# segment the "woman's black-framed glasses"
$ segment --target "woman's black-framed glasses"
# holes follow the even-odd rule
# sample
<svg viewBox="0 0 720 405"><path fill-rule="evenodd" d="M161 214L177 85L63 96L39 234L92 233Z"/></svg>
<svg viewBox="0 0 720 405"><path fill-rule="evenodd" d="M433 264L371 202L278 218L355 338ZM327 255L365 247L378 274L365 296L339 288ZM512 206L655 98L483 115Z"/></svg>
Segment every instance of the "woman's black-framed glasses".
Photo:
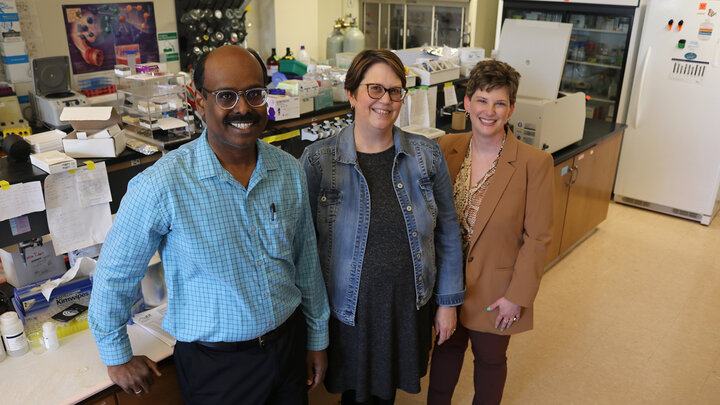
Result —
<svg viewBox="0 0 720 405"><path fill-rule="evenodd" d="M252 107L261 107L267 102L268 92L266 88L252 88L245 90L221 89L209 92L211 94L215 96L216 103L220 108L229 110L235 107L241 95L244 97L248 105Z"/></svg>
<svg viewBox="0 0 720 405"><path fill-rule="evenodd" d="M367 88L368 96L374 99L380 99L387 93L392 101L398 102L402 101L407 93L407 90L401 87L385 88L381 85L376 83L363 83Z"/></svg>

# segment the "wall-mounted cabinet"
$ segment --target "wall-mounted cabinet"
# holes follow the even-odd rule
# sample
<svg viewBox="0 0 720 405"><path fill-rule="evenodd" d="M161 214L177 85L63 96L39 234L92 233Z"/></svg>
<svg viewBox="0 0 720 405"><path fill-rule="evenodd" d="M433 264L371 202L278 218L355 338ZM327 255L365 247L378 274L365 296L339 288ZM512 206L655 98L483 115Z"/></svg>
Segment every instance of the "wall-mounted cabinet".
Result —
<svg viewBox="0 0 720 405"><path fill-rule="evenodd" d="M404 49L425 46L439 46L446 45L453 47L468 46L470 37L467 25L469 1L443 1L439 2L423 1L416 1L410 2L377 0L360 3L361 18L360 23L365 36L365 48Z"/></svg>

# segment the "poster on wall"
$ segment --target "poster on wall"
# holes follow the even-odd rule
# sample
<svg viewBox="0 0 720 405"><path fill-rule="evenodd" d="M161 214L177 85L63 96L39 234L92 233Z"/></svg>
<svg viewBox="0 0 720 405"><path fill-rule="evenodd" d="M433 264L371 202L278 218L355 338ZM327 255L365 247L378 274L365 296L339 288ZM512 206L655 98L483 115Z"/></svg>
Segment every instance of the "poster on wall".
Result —
<svg viewBox="0 0 720 405"><path fill-rule="evenodd" d="M136 64L159 60L153 2L124 2L120 3L69 5L62 5L73 73L78 74L110 70L117 64L127 65L129 58L134 58Z"/></svg>

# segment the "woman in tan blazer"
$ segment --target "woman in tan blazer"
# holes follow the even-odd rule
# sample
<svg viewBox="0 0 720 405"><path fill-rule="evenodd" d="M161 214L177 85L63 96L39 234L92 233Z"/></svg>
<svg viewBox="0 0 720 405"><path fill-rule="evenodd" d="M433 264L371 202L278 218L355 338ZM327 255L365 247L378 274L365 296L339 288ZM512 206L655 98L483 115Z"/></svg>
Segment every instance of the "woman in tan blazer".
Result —
<svg viewBox="0 0 720 405"><path fill-rule="evenodd" d="M510 335L532 329L533 304L544 268L547 247L551 239L553 159L550 155L517 140L506 124L513 111L520 74L504 62L491 60L478 63L472 70L464 102L472 124L472 133L444 135L439 142L444 152L454 186L455 204L462 230L467 290L464 303L459 310L459 320L456 331L448 341L435 347L432 357L428 401L430 405L449 404L460 373L465 351L470 340L475 360L474 382L475 390L474 404L500 404L507 373L506 351Z"/></svg>

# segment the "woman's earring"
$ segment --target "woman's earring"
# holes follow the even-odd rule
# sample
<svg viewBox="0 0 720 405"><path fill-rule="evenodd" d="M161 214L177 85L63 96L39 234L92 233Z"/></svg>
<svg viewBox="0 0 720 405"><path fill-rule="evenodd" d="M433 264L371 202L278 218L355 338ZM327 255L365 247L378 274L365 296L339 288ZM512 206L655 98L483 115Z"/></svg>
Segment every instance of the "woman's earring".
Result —
<svg viewBox="0 0 720 405"><path fill-rule="evenodd" d="M467 120L469 118L469 114L466 110L465 112L465 116Z"/></svg>

